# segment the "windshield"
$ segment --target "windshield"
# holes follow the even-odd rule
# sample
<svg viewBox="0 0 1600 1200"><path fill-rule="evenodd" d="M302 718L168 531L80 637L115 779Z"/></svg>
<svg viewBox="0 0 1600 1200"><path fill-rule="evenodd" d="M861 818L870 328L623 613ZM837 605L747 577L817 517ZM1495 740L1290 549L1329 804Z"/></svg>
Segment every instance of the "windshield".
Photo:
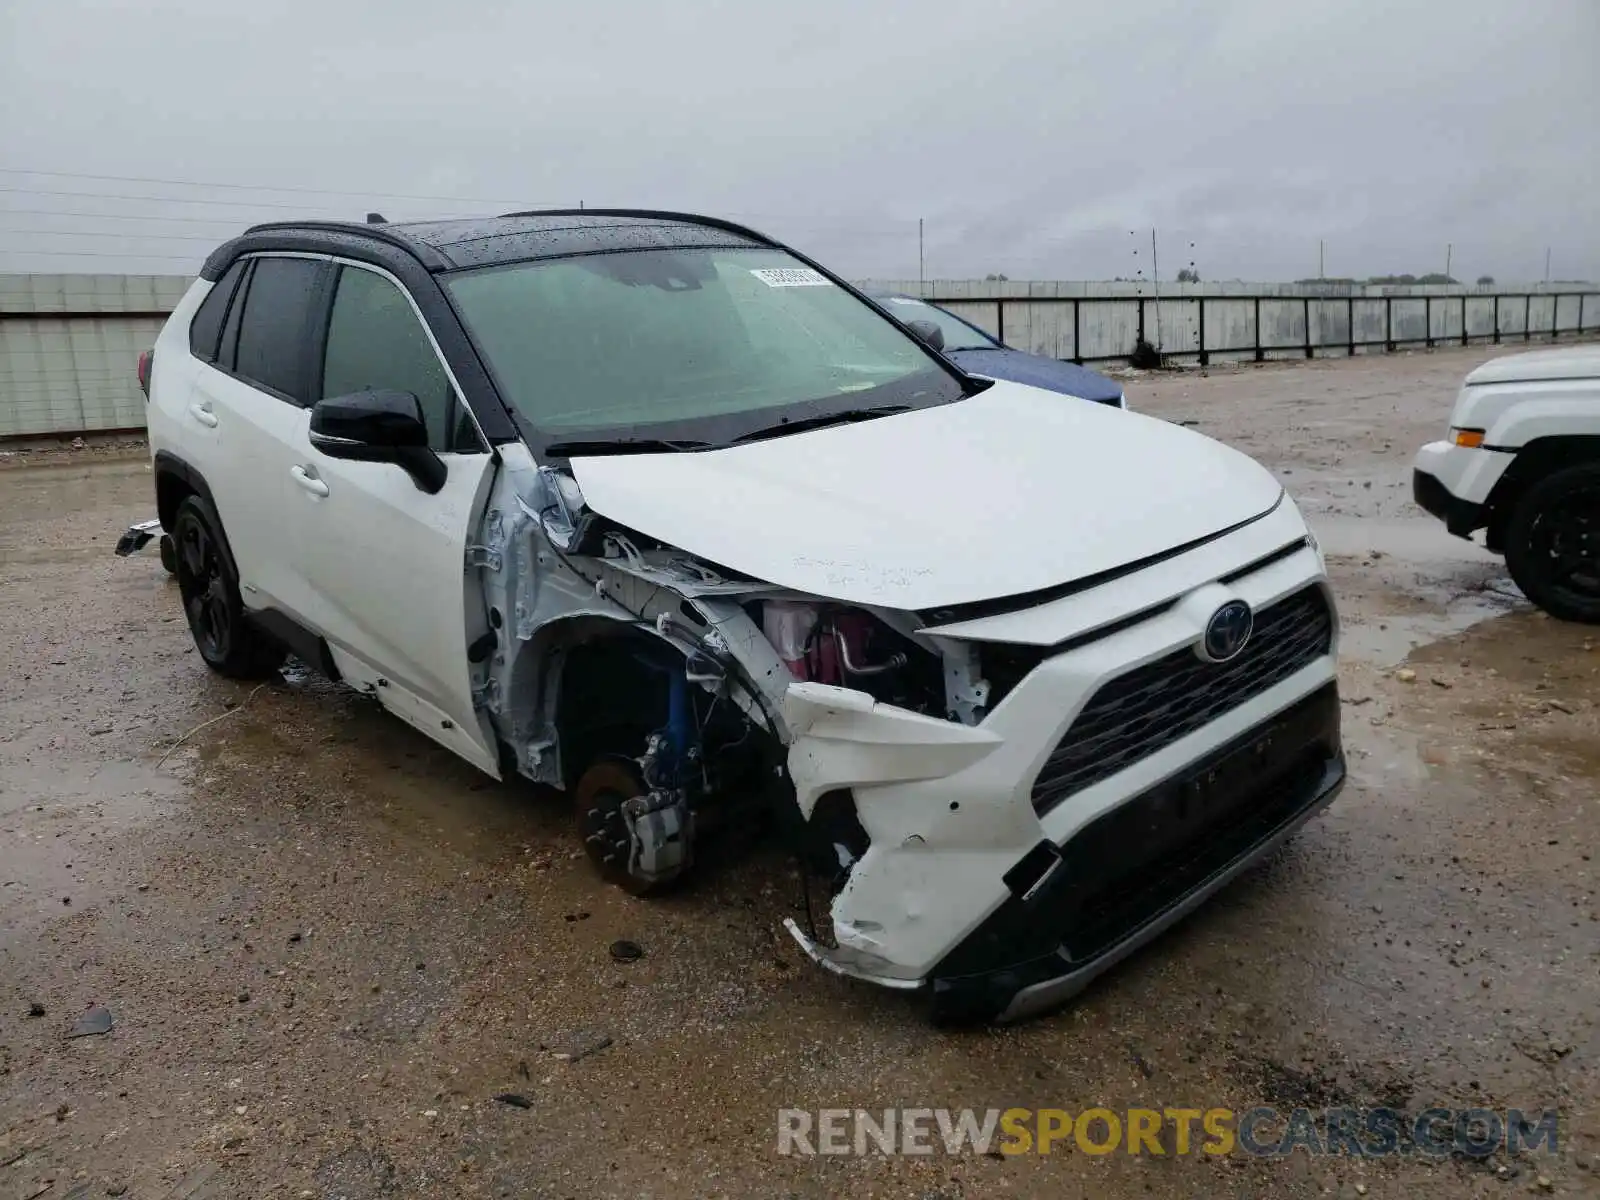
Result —
<svg viewBox="0 0 1600 1200"><path fill-rule="evenodd" d="M940 328L944 336L944 351L951 351L1001 348L998 342L954 315L932 304L907 296L885 296L881 301L889 312L904 324L918 319L932 322Z"/></svg>
<svg viewBox="0 0 1600 1200"><path fill-rule="evenodd" d="M489 268L449 277L446 284L505 397L544 440L593 443L606 439L676 441L683 449L723 443L796 420L814 424L831 413L869 414L960 400L963 386L908 334L819 273L780 250L743 247L659 250L587 255Z"/></svg>

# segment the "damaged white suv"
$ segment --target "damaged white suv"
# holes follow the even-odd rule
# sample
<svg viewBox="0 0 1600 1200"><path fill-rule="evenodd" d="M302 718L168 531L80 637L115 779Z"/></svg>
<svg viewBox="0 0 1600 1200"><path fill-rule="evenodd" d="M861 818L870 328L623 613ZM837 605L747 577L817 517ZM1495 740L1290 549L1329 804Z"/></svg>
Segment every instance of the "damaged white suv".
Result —
<svg viewBox="0 0 1600 1200"><path fill-rule="evenodd" d="M926 994L944 1019L1016 1018L1061 1000L1266 854L1334 796L1344 779L1334 665L1337 622L1321 556L1298 511L1269 473L1239 453L1173 424L967 375L813 261L743 226L683 214L591 210L419 224L258 226L214 252L144 364L159 513L197 647L211 667L235 677L272 672L289 652L360 690L493 776L517 773L571 792L577 834L604 875L639 893L679 878L718 833L775 822L830 899L811 928L789 927L809 956L838 973Z"/></svg>

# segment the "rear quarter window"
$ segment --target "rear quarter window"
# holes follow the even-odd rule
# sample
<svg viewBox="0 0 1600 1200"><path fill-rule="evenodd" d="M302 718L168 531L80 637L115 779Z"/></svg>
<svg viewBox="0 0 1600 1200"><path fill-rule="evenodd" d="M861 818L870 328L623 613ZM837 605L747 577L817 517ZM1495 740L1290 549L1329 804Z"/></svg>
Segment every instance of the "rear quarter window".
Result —
<svg viewBox="0 0 1600 1200"><path fill-rule="evenodd" d="M208 362L216 363L221 332L228 307L247 264L242 258L233 264L215 284L200 305L191 321L190 332L190 349L194 356Z"/></svg>

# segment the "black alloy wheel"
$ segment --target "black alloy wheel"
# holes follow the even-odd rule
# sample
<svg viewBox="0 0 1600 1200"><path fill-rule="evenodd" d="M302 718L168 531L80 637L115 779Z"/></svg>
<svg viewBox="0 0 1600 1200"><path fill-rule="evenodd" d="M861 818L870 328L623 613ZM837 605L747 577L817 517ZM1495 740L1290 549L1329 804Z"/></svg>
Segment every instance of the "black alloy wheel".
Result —
<svg viewBox="0 0 1600 1200"><path fill-rule="evenodd" d="M1507 526L1505 542L1507 565L1514 580L1531 601L1557 618L1583 623L1600 624L1600 463L1586 463L1562 469L1533 485L1519 500Z"/></svg>
<svg viewBox="0 0 1600 1200"><path fill-rule="evenodd" d="M286 655L285 649L247 621L239 591L237 573L212 508L198 496L189 496L179 505L172 534L175 551L175 573L189 626L200 655L213 670L235 679L258 679L277 671Z"/></svg>

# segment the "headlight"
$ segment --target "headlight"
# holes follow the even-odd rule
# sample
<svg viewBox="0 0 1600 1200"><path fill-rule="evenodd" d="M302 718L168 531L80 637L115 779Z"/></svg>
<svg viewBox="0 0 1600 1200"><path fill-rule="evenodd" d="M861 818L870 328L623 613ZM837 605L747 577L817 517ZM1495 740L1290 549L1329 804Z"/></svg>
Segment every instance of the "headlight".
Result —
<svg viewBox="0 0 1600 1200"><path fill-rule="evenodd" d="M1319 541L1307 523L1306 532L1306 541L1315 554L1320 568L1323 574L1327 573L1325 556Z"/></svg>

